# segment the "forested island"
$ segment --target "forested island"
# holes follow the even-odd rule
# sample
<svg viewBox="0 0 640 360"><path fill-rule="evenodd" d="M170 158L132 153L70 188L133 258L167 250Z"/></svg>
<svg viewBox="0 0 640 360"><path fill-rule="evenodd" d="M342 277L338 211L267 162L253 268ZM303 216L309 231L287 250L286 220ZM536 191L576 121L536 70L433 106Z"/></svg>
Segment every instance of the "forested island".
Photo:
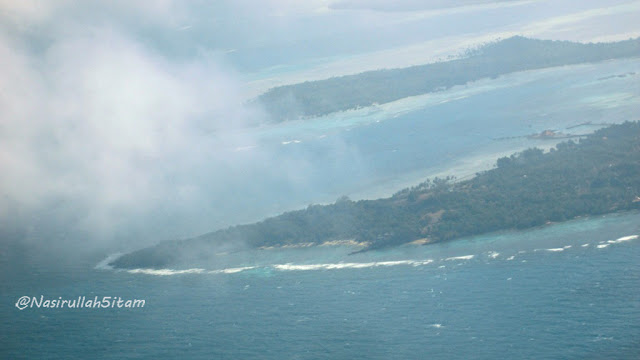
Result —
<svg viewBox="0 0 640 360"><path fill-rule="evenodd" d="M534 148L498 160L495 168L479 173L470 180L460 181L450 178L428 180L414 187L403 190L386 199L353 201L344 197L330 205L312 205L302 210L289 212L253 224L236 226L220 230L191 239L166 242L122 256L110 265L120 268L160 268L191 261L206 262L213 252L207 250L235 244L255 248L307 244L320 244L331 241L352 240L364 245L363 251L399 245L416 241L424 243L442 242L462 237L510 229L525 229L584 216L595 215L640 208L640 122L635 121L608 127L582 138L561 143L547 153Z"/></svg>
<svg viewBox="0 0 640 360"><path fill-rule="evenodd" d="M593 43L585 44L566 41L537 40L516 36L468 51L460 58L454 60L404 68L369 71L354 75L335 77L324 80L306 82L272 88L254 100L261 103L275 122L324 115L334 112L381 104L408 97L446 89L484 78L492 78L513 72L558 66L640 56L640 39L636 39L610 43Z"/></svg>

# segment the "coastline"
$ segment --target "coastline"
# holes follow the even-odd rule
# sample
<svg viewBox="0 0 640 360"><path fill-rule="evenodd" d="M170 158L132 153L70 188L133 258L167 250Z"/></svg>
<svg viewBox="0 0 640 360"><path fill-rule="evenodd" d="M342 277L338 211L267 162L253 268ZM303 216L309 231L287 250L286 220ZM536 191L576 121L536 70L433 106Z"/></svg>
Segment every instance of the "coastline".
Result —
<svg viewBox="0 0 640 360"><path fill-rule="evenodd" d="M502 151L462 158L445 168L447 176L456 175L458 183L448 183L442 178L417 184L398 192L394 196L371 201L353 201L341 198L333 204L325 206L315 205L302 210L285 213L261 222L214 232L191 240L196 247L206 242L212 244L243 238L251 246L264 250L311 247L315 245L365 245L351 254L414 242L416 246L428 241L439 242L502 230L531 228L547 223L572 219L578 216L603 214L622 210L637 209L636 201L629 197L629 190L637 189L633 169L637 168L636 147L638 122L628 122L599 130L579 143L568 142L558 145L559 139L542 140L536 138L538 150L531 149L507 158L501 158L494 167L495 160L501 155L513 153L512 142L503 146ZM145 267L163 267L173 262L188 261L175 252L183 244L165 243L128 254L110 264L120 268ZM446 215L434 221L432 215L446 210ZM589 196L585 198L579 190L588 185ZM533 143L526 141L518 143L528 149ZM611 153L626 155L612 160ZM557 151L544 152L541 148L548 149L556 147ZM610 178L617 178L615 183L605 182ZM493 170L476 172L491 166ZM323 224L313 228L312 223ZM541 188L545 191L528 190Z"/></svg>
<svg viewBox="0 0 640 360"><path fill-rule="evenodd" d="M478 173L495 168L498 158L507 157L533 147L539 148L546 152L567 139L525 139L516 145L498 149L493 149L495 143L489 146L478 151L456 159L448 164L430 167L424 170L416 171L397 177L382 181L377 185L372 186L367 189L353 192L347 195L354 201L361 200L376 200L390 197L398 191L415 186L427 179L432 179L436 177L445 178L448 176L455 176L455 182L467 180L471 179Z"/></svg>

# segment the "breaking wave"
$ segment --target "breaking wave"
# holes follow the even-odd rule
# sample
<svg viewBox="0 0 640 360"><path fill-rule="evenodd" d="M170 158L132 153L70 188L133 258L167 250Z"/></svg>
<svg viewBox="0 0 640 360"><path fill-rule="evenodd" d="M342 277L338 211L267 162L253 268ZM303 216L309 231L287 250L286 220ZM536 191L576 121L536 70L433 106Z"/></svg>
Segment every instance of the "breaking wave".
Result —
<svg viewBox="0 0 640 360"><path fill-rule="evenodd" d="M293 143L294 144L298 144L302 142L301 140L293 139L295 140L283 141L280 143L283 145L288 145Z"/></svg>
<svg viewBox="0 0 640 360"><path fill-rule="evenodd" d="M460 260L470 260L474 258L476 256L474 255L466 255L464 256L450 257L445 259L445 261Z"/></svg>
<svg viewBox="0 0 640 360"><path fill-rule="evenodd" d="M355 263L337 263L315 264L277 264L272 266L275 270L290 271L298 271L321 270L349 269L356 269L385 266L396 266L401 265L420 266L429 264L434 261L430 259L425 260L409 260L389 261L377 262Z"/></svg>
<svg viewBox="0 0 640 360"><path fill-rule="evenodd" d="M165 276L191 274L236 274L252 270L275 271L307 271L353 269L360 269L380 267L407 266L419 267L431 264L437 261L441 263L451 261L466 261L474 259L476 255L465 255L442 258L438 260L429 259L415 260L393 260L387 261L353 262L321 263L303 264L289 263L251 266L243 266L210 270L200 268L182 269L141 269L121 270L133 274L142 274L160 276ZM592 246L598 249L603 249L615 244L618 244L638 239L640 235L629 235L612 240L581 244L579 247L585 249ZM504 257L500 260L500 253L495 251L490 251L485 253L488 258L499 261L509 261L514 260L516 256L527 253L526 251L520 251ZM94 267L97 269L113 270L108 264L122 255L118 253L109 256ZM573 248L572 244L561 247L541 249L534 250L534 252L561 252ZM436 269L444 269L445 265L440 265ZM527 260L522 260L522 262L527 262Z"/></svg>
<svg viewBox="0 0 640 360"><path fill-rule="evenodd" d="M128 273L135 274L142 274L162 276L167 276L183 274L200 274L206 271L205 269L197 268L180 270L168 269L135 269L127 270Z"/></svg>

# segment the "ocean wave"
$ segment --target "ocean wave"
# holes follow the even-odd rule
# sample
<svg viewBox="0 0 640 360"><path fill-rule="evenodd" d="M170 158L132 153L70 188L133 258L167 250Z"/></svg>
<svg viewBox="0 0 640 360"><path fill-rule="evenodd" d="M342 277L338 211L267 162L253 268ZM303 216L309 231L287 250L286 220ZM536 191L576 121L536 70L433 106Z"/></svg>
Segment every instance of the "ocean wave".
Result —
<svg viewBox="0 0 640 360"><path fill-rule="evenodd" d="M565 248L563 247L561 248L556 248L540 249L536 249L533 251L537 252L540 251L557 252L561 252L565 250Z"/></svg>
<svg viewBox="0 0 640 360"><path fill-rule="evenodd" d="M214 270L209 271L208 273L215 274L219 273L228 274L238 273L244 271L254 269L257 267L255 266L249 266L245 267L229 268L224 269Z"/></svg>
<svg viewBox="0 0 640 360"><path fill-rule="evenodd" d="M197 268L181 270L167 269L150 269L141 268L137 269L126 270L128 273L135 274L143 274L161 276L167 276L185 274L198 274L203 273L206 269Z"/></svg>
<svg viewBox="0 0 640 360"><path fill-rule="evenodd" d="M133 274L143 274L161 276L166 276L186 274L233 274L260 268L281 271L306 271L329 270L352 269L360 269L378 267L409 266L419 267L433 263L434 259L412 260L406 260L373 261L369 262L346 262L328 263L300 264L290 263L235 267L211 270L196 268L179 270L175 269L147 269L143 268L128 270L123 270ZM628 235L613 240L603 241L593 244L595 248L600 249L606 248L613 244L617 244L638 239L640 235ZM96 269L114 270L108 264L112 262L123 254L117 253L109 256L95 266ZM476 255L468 255L440 258L437 262L442 262L460 260L472 260ZM562 247L542 249L535 249L534 252L562 252L573 247L570 245L566 245ZM489 259L499 259L500 253L496 251L489 251L485 253ZM526 251L518 251L517 253L504 258L505 261L513 261L518 255L526 253ZM592 244L586 243L579 246L585 248L592 246ZM438 269L445 268L444 264L437 267ZM523 263L528 260L522 260Z"/></svg>
<svg viewBox="0 0 640 360"><path fill-rule="evenodd" d="M295 139L294 140L284 141L281 142L282 145L286 145L294 143L295 144L301 143L302 141Z"/></svg>
<svg viewBox="0 0 640 360"><path fill-rule="evenodd" d="M323 270L350 269L355 269L375 267L387 267L403 265L408 266L421 266L429 264L434 261L430 259L424 260L408 260L386 261L359 263L333 263L311 264L277 264L265 266L262 268L269 268L281 271L300 271ZM182 270L170 269L154 269L142 268L127 270L125 271L132 274L142 274L160 276L167 276L187 274L234 274L249 270L260 268L260 266L247 266L240 267L210 270L199 268L186 269Z"/></svg>
<svg viewBox="0 0 640 360"><path fill-rule="evenodd" d="M542 251L555 252L561 252L567 249L573 248L572 247L572 245L568 245L558 248L537 249L534 250L534 252Z"/></svg>
<svg viewBox="0 0 640 360"><path fill-rule="evenodd" d="M416 266L428 265L434 261L430 259L424 260L409 260L387 261L376 262L356 263L334 263L312 264L281 264L271 265L274 269L282 271L301 271L324 270L347 269L356 269L385 266L384 267L403 265Z"/></svg>
<svg viewBox="0 0 640 360"><path fill-rule="evenodd" d="M466 256L461 256L445 258L444 260L446 261L461 260L469 260L474 258L476 256L474 255L464 255Z"/></svg>
<svg viewBox="0 0 640 360"><path fill-rule="evenodd" d="M631 235L627 236L621 237L615 240L609 240L608 243L613 244L629 241L638 239L639 237L639 235Z"/></svg>

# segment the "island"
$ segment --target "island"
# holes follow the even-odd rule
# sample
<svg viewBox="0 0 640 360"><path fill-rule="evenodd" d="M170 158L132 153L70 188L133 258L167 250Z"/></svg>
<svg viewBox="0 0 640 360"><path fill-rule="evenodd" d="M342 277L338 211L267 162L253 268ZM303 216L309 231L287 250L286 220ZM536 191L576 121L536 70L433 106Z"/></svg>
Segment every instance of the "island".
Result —
<svg viewBox="0 0 640 360"><path fill-rule="evenodd" d="M354 246L355 251L368 251L410 243L427 245L459 238L504 230L525 229L585 216L640 209L640 122L634 121L603 128L590 135L560 143L547 152L536 148L498 159L494 168L477 174L469 180L459 181L452 177L429 179L413 187L402 190L385 199L352 201L346 196L329 205L311 205L304 209L293 211L252 224L234 226L190 239L162 242L154 246L125 254L110 264L117 268L160 268L192 262L203 263L211 260L215 252L222 248L246 247L253 248L274 248L286 246L311 246L329 243L340 244L346 242Z"/></svg>
<svg viewBox="0 0 640 360"><path fill-rule="evenodd" d="M640 38L608 43L592 43L586 44L567 41L540 40L516 36L468 50L457 59L403 68L375 70L347 76L333 77L325 80L311 81L272 88L252 101L262 105L274 122L301 119L325 115L330 113L387 103L404 98L448 89L457 85L462 85L485 78L495 78L501 75L521 71L576 64L640 56ZM636 73L629 73L620 76L631 76Z"/></svg>

